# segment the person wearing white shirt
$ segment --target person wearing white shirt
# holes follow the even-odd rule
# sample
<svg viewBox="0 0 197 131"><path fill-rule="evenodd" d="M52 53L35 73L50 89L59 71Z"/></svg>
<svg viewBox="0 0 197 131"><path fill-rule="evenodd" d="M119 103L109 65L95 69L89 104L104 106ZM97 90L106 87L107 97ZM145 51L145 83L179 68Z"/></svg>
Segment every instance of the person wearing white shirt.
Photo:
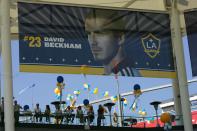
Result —
<svg viewBox="0 0 197 131"><path fill-rule="evenodd" d="M39 118L39 122L42 122L41 109L39 106L39 104L37 103L35 108L34 111L35 114L34 115L36 119L36 122L38 122L38 118Z"/></svg>

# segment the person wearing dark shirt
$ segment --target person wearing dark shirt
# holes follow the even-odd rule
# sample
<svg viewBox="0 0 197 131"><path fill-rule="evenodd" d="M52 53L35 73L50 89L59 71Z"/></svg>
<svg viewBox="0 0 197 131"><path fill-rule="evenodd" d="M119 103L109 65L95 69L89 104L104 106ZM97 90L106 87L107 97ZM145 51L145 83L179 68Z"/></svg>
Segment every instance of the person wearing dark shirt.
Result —
<svg viewBox="0 0 197 131"><path fill-rule="evenodd" d="M81 107L82 106L78 106L76 112L76 118L78 118L80 123L83 123L84 121L84 116L83 111Z"/></svg>
<svg viewBox="0 0 197 131"><path fill-rule="evenodd" d="M75 115L73 113L73 108L72 110L70 106L67 106L67 107L64 112L65 112L66 116L66 121L67 125L69 122L73 123Z"/></svg>
<svg viewBox="0 0 197 131"><path fill-rule="evenodd" d="M45 110L44 115L46 119L47 120L45 121L50 123L50 116L51 112L49 104L48 106L47 104Z"/></svg>
<svg viewBox="0 0 197 131"><path fill-rule="evenodd" d="M4 123L4 97L2 97L1 100L0 111L1 119L1 123Z"/></svg>
<svg viewBox="0 0 197 131"><path fill-rule="evenodd" d="M19 121L20 109L22 109L22 107L18 104L16 100L14 102L14 111L15 123L18 123Z"/></svg>
<svg viewBox="0 0 197 131"><path fill-rule="evenodd" d="M94 118L94 110L92 105L90 105L87 113L89 124L91 124L93 122Z"/></svg>
<svg viewBox="0 0 197 131"><path fill-rule="evenodd" d="M105 113L107 112L103 106L101 105L99 105L97 112L98 115L97 120L97 126L101 126L101 120L104 119L105 119L104 114Z"/></svg>

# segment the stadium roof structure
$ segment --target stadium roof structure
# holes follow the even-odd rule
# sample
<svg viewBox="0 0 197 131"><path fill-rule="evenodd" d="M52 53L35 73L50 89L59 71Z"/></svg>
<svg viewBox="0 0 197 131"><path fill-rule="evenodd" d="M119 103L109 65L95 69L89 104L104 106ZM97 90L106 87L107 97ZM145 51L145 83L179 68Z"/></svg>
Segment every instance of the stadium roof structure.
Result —
<svg viewBox="0 0 197 131"><path fill-rule="evenodd" d="M170 99L166 99L168 100L162 101L162 102L159 106L164 112L171 111L169 110L174 110L174 99L172 98ZM195 111L197 108L196 109L197 105L197 94L195 93L196 94L192 94L190 97L190 101L192 108L191 106L192 111L195 107Z"/></svg>
<svg viewBox="0 0 197 131"><path fill-rule="evenodd" d="M17 2L39 3L44 4L66 5L84 7L89 7L102 8L122 10L141 11L145 12L164 13L168 13L172 16L171 18L174 31L175 34L173 39L174 43L181 43L181 37L180 33L182 33L182 36L186 34L185 27L184 17L183 12L197 9L197 0L10 0L11 4L10 13L10 19L9 18L9 8L9 4L7 4L9 0L0 0L2 12L0 16L1 22L0 21L1 27L1 32L3 32L1 35L2 43L2 47L3 67L7 67L5 66L10 65L10 48L8 44L10 40L9 31L9 26L11 29L11 39L18 39L18 25ZM180 85L186 85L185 78L186 75L183 68L183 61L182 57L183 53L181 51L182 45L173 44L175 45L176 60L179 65L176 70L179 71L178 76L183 76L181 80L179 80ZM186 89L182 87L180 92L182 93L181 99L186 106L183 111L183 116L185 116L184 126L188 131L192 131L192 127L189 119L190 119L188 107L187 94ZM12 101L11 97L7 97L12 95L12 90L11 83L11 79L6 79L7 77L4 78L6 87L5 88L5 93L7 96L5 97L7 102L4 107L12 107L11 101ZM14 131L14 122L11 118L13 112L12 112L11 108L5 114L6 117L11 119L8 123L8 118L6 122L5 130ZM9 76L11 76L11 66L2 71ZM178 2L177 6L176 3L172 4L172 2ZM11 24L11 25L7 24L10 20ZM180 26L178 20L180 18ZM171 7L173 7L171 11ZM181 27L181 32L180 30Z"/></svg>
<svg viewBox="0 0 197 131"><path fill-rule="evenodd" d="M11 28L12 38L18 39L18 19L17 2L37 3L47 4L64 5L76 6L87 7L104 8L122 10L129 10L138 11L153 12L157 13L161 12L165 12L168 13L171 6L170 1L172 0L11 0L11 7L10 11L11 17L10 15L11 21ZM183 34L185 34L185 26L184 21L183 12L186 11L197 9L197 1L195 0L176 0L180 2L178 2L178 8L181 13L181 27L183 30Z"/></svg>

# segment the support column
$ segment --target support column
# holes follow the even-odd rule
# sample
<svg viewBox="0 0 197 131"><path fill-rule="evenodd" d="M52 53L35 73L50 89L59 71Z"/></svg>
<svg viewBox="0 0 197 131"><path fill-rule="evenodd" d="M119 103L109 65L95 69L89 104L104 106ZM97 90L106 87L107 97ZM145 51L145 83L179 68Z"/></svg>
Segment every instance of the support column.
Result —
<svg viewBox="0 0 197 131"><path fill-rule="evenodd" d="M180 92L178 84L178 79L173 79L173 84L172 89L173 87L174 101L174 107L176 114L175 121L177 126L178 125L183 125L183 118L182 114L181 105Z"/></svg>
<svg viewBox="0 0 197 131"><path fill-rule="evenodd" d="M118 102L117 100L118 104L118 108L119 116L118 118L119 122L121 128L122 126L122 121L123 123L122 118L122 112L121 103L121 99L119 87L119 83L118 79L116 79L117 83L117 88L118 92L117 95Z"/></svg>
<svg viewBox="0 0 197 131"><path fill-rule="evenodd" d="M187 80L185 64L184 59L183 46L181 33L180 24L179 12L177 8L177 0L172 0L171 15L171 30L173 42L174 51L176 58L176 63L178 79L179 89L180 90L181 104L183 114L184 130L187 131L193 131L191 114L191 110L190 105L188 88L187 84Z"/></svg>
<svg viewBox="0 0 197 131"><path fill-rule="evenodd" d="M12 79L12 65L11 56L11 52L10 29L10 1L8 0L1 0L1 8L0 6L1 12L1 18L2 23L1 30L2 48L2 65L3 69L2 72L4 87L4 107L5 121L4 119L5 125L5 131L13 131L15 130L14 123L14 115L13 98Z"/></svg>
<svg viewBox="0 0 197 131"><path fill-rule="evenodd" d="M1 95L2 90L1 83L1 79L2 71L1 73L2 69L0 69L0 99L1 99L2 96ZM2 42L1 35L1 31L0 32L0 56L1 58L2 48ZM0 12L0 31L1 29L2 23L2 17L1 16L2 14ZM0 8L1 6L2 4L1 0L0 1ZM0 105L1 105L1 101L0 101ZM0 9L0 10L1 10L2 9Z"/></svg>

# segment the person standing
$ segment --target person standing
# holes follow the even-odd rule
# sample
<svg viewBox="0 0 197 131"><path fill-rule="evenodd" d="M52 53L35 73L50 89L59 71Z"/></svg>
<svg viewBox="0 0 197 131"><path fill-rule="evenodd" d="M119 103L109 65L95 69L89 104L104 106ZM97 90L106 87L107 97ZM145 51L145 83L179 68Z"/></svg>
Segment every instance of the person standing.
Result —
<svg viewBox="0 0 197 131"><path fill-rule="evenodd" d="M66 115L66 121L67 125L71 120L71 123L73 123L75 115L73 113L73 108L72 110L70 106L67 106L67 107L64 111Z"/></svg>
<svg viewBox="0 0 197 131"><path fill-rule="evenodd" d="M49 104L48 106L47 104L45 110L44 115L46 118L46 122L50 123L50 116L51 112Z"/></svg>
<svg viewBox="0 0 197 131"><path fill-rule="evenodd" d="M38 118L39 118L39 122L42 122L42 118L41 114L42 116L41 112L41 108L39 107L39 103L37 103L35 108L34 111L35 114L34 115L36 119L36 122L38 122Z"/></svg>
<svg viewBox="0 0 197 131"><path fill-rule="evenodd" d="M61 124L63 119L63 114L61 108L60 110L60 105L56 105L55 108L56 106L55 115L55 124Z"/></svg>
<svg viewBox="0 0 197 131"><path fill-rule="evenodd" d="M98 113L97 122L97 126L101 126L101 120L104 119L105 119L104 114L104 113L108 113L107 112L103 106L101 105L99 105L97 112Z"/></svg>
<svg viewBox="0 0 197 131"><path fill-rule="evenodd" d="M82 106L78 106L76 112L76 118L78 118L80 123L84 123L84 116L83 111L81 107Z"/></svg>
<svg viewBox="0 0 197 131"><path fill-rule="evenodd" d="M15 123L17 123L18 125L19 121L20 109L22 109L22 107L18 104L16 100L14 102L14 113Z"/></svg>
<svg viewBox="0 0 197 131"><path fill-rule="evenodd" d="M0 111L1 119L1 123L4 123L4 97L2 97L1 100Z"/></svg>
<svg viewBox="0 0 197 131"><path fill-rule="evenodd" d="M94 118L94 110L92 105L89 105L89 108L87 113L88 119L88 123L91 124L93 122Z"/></svg>

